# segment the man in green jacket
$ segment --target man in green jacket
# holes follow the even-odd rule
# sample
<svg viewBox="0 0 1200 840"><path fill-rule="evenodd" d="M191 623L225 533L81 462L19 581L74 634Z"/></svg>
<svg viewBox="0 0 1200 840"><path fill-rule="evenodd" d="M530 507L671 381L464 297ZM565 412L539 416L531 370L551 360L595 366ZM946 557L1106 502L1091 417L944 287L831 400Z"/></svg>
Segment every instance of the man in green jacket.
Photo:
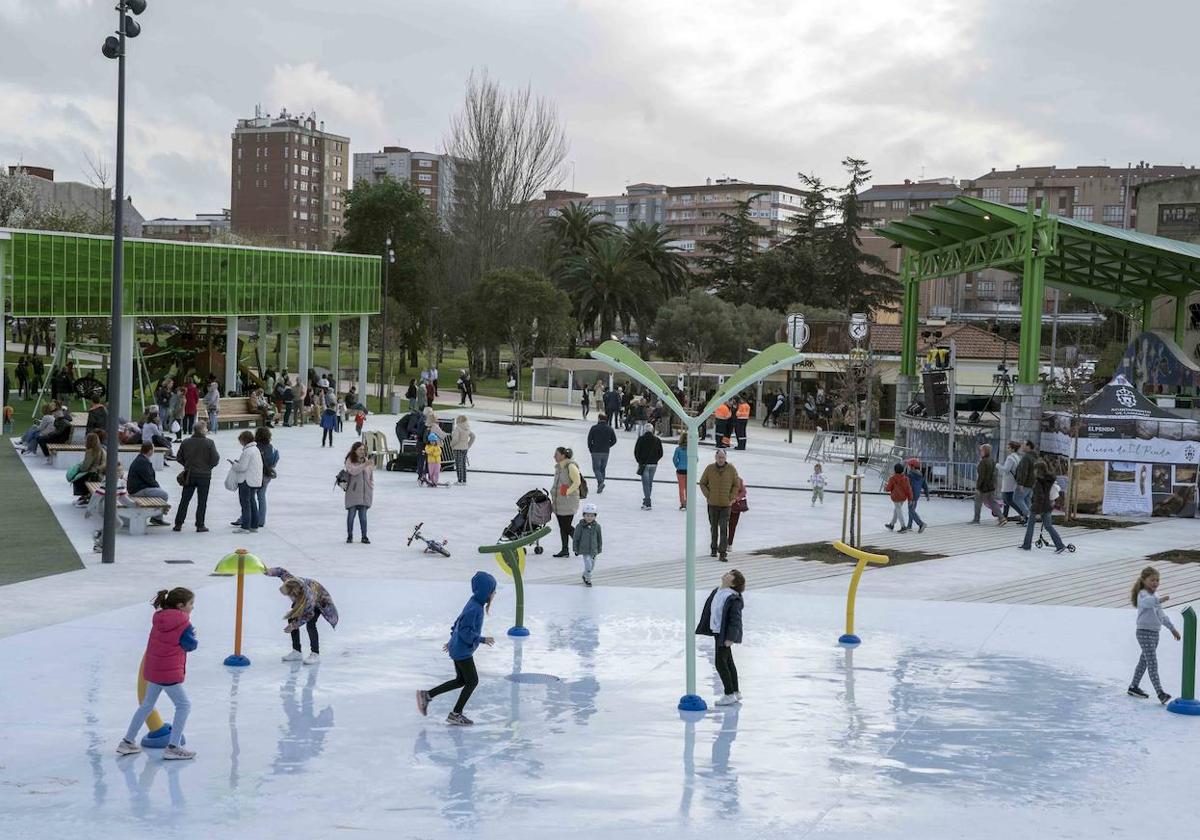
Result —
<svg viewBox="0 0 1200 840"><path fill-rule="evenodd" d="M713 463L707 466L697 484L706 498L710 530L710 556L717 557L723 562L727 562L728 525L731 505L738 495L739 477L734 465L728 464L725 450L717 449Z"/></svg>
<svg viewBox="0 0 1200 840"><path fill-rule="evenodd" d="M980 459L977 465L976 493L975 495L973 524L980 524L981 507L986 506L998 520L998 525L1003 526L1007 520L1001 513L1001 506L995 497L997 469L995 462L991 456L991 445L985 443L979 447Z"/></svg>

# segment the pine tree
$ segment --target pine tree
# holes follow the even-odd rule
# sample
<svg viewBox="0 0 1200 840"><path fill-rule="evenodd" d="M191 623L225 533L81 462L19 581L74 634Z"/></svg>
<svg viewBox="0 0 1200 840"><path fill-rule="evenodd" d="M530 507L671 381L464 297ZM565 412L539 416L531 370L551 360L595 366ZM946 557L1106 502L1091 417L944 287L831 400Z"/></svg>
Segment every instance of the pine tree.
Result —
<svg viewBox="0 0 1200 840"><path fill-rule="evenodd" d="M706 255L697 262L706 274L711 288L722 298L734 304L751 302L757 269L757 258L761 251L759 241L771 237L772 233L751 217L751 204L766 193L757 193L744 200L735 202L736 208L733 213L721 213L721 223L709 230L717 236L717 241L705 244Z"/></svg>

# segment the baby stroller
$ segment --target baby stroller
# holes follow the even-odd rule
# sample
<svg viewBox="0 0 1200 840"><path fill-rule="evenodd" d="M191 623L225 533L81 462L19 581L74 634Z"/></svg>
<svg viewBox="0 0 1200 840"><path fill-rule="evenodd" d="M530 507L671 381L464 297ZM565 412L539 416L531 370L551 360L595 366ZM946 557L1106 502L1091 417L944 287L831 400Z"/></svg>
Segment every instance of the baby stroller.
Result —
<svg viewBox="0 0 1200 840"><path fill-rule="evenodd" d="M508 541L518 539L535 531L550 522L553 516L553 510L550 497L545 489L533 489L522 495L516 502L518 513L503 531L502 540ZM538 542L533 549L535 554L543 554L543 548Z"/></svg>

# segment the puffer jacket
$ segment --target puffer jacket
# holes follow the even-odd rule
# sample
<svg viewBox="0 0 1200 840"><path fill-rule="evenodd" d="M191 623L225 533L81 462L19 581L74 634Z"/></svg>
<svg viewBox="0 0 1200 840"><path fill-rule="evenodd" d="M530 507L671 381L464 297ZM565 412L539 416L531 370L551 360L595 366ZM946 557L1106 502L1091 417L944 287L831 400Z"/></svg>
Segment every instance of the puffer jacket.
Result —
<svg viewBox="0 0 1200 840"><path fill-rule="evenodd" d="M719 633L714 633L711 628L711 612L713 600L720 587L712 590L705 602L698 624L695 630L695 635L706 635L715 637L717 646L724 646L726 641L738 644L742 643L743 631L742 617L744 602L741 594L734 592L726 599L721 618L721 629Z"/></svg>
<svg viewBox="0 0 1200 840"><path fill-rule="evenodd" d="M728 508L737 497L740 478L735 468L728 462L722 468L714 463L707 465L698 483L699 487L706 497L708 507Z"/></svg>
<svg viewBox="0 0 1200 840"><path fill-rule="evenodd" d="M155 612L145 654L143 676L147 681L163 685L181 684L185 679L187 653L196 649L198 645L188 614L178 609L165 609Z"/></svg>
<svg viewBox="0 0 1200 840"><path fill-rule="evenodd" d="M589 522L585 519L575 525L572 539L573 549L576 555L599 556L602 550L602 530L598 521Z"/></svg>

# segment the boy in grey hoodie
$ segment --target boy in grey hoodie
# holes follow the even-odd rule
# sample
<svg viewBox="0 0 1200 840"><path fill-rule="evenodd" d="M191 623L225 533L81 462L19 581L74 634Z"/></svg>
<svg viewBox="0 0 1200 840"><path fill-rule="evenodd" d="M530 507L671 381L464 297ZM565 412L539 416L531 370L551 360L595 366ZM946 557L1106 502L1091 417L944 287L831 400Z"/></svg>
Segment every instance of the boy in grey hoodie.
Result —
<svg viewBox="0 0 1200 840"><path fill-rule="evenodd" d="M593 503L588 502L583 505L583 518L575 527L573 537L573 549L576 555L581 557L583 562L583 570L582 579L586 587L592 587L591 577L595 564L596 557L602 552L602 532L601 527L597 520L597 506Z"/></svg>

